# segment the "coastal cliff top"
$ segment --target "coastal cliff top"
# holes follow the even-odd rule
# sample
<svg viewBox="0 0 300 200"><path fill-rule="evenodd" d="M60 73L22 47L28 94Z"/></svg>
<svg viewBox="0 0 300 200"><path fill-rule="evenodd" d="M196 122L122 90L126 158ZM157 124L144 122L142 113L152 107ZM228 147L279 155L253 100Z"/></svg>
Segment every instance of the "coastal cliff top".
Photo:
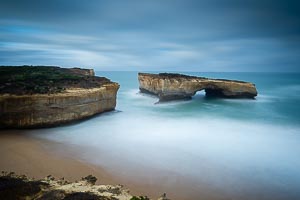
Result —
<svg viewBox="0 0 300 200"><path fill-rule="evenodd" d="M112 83L110 80L104 77L100 77L94 76L94 71L91 69L69 68L62 68L54 66L0 66L0 94L14 94L18 95L31 94L46 94L61 93L67 89L74 88L82 88L89 89L99 87L105 84Z"/></svg>
<svg viewBox="0 0 300 200"><path fill-rule="evenodd" d="M248 83L244 81L235 80L221 79L215 79L203 77L193 76L187 75L176 73L160 73L156 74L148 73L141 73L140 71L139 75L144 76L149 76L155 78L172 79L190 79L207 80L214 80L228 82L233 82L244 83Z"/></svg>
<svg viewBox="0 0 300 200"><path fill-rule="evenodd" d="M191 76L177 73L157 73L159 74L145 73L140 72L138 74L140 75L144 75L149 76L163 78L187 78L185 79L195 78L208 79L204 77Z"/></svg>

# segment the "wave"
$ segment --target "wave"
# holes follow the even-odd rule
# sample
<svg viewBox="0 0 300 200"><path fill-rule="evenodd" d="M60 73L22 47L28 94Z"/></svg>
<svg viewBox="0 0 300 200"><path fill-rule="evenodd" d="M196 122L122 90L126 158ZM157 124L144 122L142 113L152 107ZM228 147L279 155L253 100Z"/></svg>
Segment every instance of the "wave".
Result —
<svg viewBox="0 0 300 200"><path fill-rule="evenodd" d="M123 112L98 116L82 123L56 128L30 131L33 137L40 137L63 144L61 149L71 145L73 148L68 148L78 159L104 167L109 172L123 176L132 181L138 181L142 177L144 181L152 181L156 186L160 184L161 177L171 173L179 177L188 177L197 183L202 182L216 188L221 188L225 190L232 190L232 188L242 187L250 192L251 186L261 188L268 187L275 191L281 192L296 192L295 186L300 185L300 161L299 157L300 151L300 126L285 126L278 124L266 124L257 121L253 122L217 117L188 117L175 117L171 115L166 116L156 112L146 112L142 109L135 112ZM157 105L152 104L152 108L158 108Z"/></svg>
<svg viewBox="0 0 300 200"><path fill-rule="evenodd" d="M294 163L287 168L300 167L300 160L298 157L300 150L298 143L300 137L299 133L300 129L297 127L269 125L237 121L236 120L205 118L200 118L196 119L192 118L178 119L154 116L132 115L128 115L124 113L119 113L118 117L111 115L101 116L81 124L47 130L43 130L44 134L39 134L40 131L32 131L33 135L60 142L73 144L81 146L81 149L94 147L93 151L106 152L110 152L112 147L117 154L111 156L120 159L125 156L128 162L136 166L136 160L143 160L144 164L157 168L161 167L166 170L176 171L178 173L186 173L197 172L197 167L203 159L234 169L238 165L241 171L243 166L253 166L257 170L262 166L267 166L275 169L281 163ZM186 162L186 166L181 164L182 167L188 167L190 170L184 170L178 166L178 162ZM232 164L228 165L229 160ZM193 164L192 170L190 164Z"/></svg>

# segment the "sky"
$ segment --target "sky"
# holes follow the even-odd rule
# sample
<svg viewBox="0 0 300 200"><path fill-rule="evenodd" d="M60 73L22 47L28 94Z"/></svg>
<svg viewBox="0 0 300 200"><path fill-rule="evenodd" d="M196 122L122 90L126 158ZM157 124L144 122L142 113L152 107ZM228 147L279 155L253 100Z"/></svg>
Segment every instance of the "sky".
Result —
<svg viewBox="0 0 300 200"><path fill-rule="evenodd" d="M58 0L0 0L0 65L53 65L65 67L78 67L109 71L181 71L226 72L300 72L300 1L284 0L280 1L258 0L210 0L204 1L198 0Z"/></svg>

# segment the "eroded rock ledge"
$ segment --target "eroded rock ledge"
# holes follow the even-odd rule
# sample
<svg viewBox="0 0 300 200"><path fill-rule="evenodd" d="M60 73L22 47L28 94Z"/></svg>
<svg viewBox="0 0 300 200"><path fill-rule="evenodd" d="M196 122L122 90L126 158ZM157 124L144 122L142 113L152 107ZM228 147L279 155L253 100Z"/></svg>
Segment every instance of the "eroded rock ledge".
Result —
<svg viewBox="0 0 300 200"><path fill-rule="evenodd" d="M146 196L132 196L128 190L121 185L103 185L96 184L97 178L91 175L83 178L79 181L73 182L68 181L63 178L59 179L55 179L53 176L49 175L43 179L39 180L35 180L28 177L24 175L17 175L11 171L10 173L2 171L2 174L0 174L0 199L10 199L45 200L112 200L152 200ZM156 200L169 200L165 194L160 197Z"/></svg>
<svg viewBox="0 0 300 200"><path fill-rule="evenodd" d="M0 89L0 128L20 128L43 127L55 126L89 117L102 112L114 110L116 105L116 95L120 84L112 82L108 78L94 76L94 71L90 69L82 69L76 68L68 69L56 67L34 66L23 66L21 67L0 67L0 76L1 80Z"/></svg>
<svg viewBox="0 0 300 200"><path fill-rule="evenodd" d="M249 98L254 99L257 95L257 91L255 86L253 83L233 80L217 79L211 79L202 77L190 76L180 74L166 73L155 74L145 73L139 73L138 76L140 90L141 92L153 94L158 96L160 101L165 101L183 99L190 99L198 91L205 90L207 96L221 97L230 98Z"/></svg>

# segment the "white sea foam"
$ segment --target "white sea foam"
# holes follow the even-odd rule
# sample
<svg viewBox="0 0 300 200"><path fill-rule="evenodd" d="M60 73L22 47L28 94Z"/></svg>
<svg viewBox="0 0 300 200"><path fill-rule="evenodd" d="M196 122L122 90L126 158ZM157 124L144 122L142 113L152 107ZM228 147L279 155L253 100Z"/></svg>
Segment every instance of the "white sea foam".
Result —
<svg viewBox="0 0 300 200"><path fill-rule="evenodd" d="M170 118L152 115L130 114L124 112L100 116L80 124L46 130L41 134L37 131L32 131L33 135L76 146L81 150L76 153L80 158L92 163L101 165L109 170L121 172L132 178L137 173L137 169L142 169L147 172L148 176L144 174L144 178L149 178L153 179L154 171L171 172L182 176L195 178L217 186L224 185L224 181L239 185L242 179L247 182L270 185L276 187L284 182L284 188L293 187L300 182L300 161L299 157L300 149L299 143L300 137L300 127L285 127L273 125L258 124L218 118Z"/></svg>
<svg viewBox="0 0 300 200"><path fill-rule="evenodd" d="M203 182L213 187L237 192L233 190L248 191L248 196L243 196L239 199L252 199L253 190L261 189L263 194L267 196L266 191L270 192L269 199L282 194L290 194L299 197L300 170L300 125L293 121L297 114L287 112L289 108L285 109L291 93L295 98L299 85L293 85L289 91L279 89L260 91L256 100L217 99L207 100L204 96L203 91L196 94L191 101L182 101L158 104L153 104L159 100L153 96L139 93L138 89L123 88L119 92L117 109L123 112L104 114L78 124L56 128L31 131L32 135L36 137L41 137L75 147L68 150L74 151L77 158L102 166L107 170L133 180L141 179L160 185L162 174L169 173L175 174L179 177L189 177L197 183ZM276 191L278 195L271 193Z"/></svg>

